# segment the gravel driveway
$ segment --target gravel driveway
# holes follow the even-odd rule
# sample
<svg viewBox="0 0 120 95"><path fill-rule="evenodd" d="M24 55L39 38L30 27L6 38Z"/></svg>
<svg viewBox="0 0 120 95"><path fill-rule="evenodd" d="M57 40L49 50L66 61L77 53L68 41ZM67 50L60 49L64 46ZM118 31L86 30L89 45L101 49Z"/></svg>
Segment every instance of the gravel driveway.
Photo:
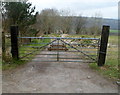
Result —
<svg viewBox="0 0 120 95"><path fill-rule="evenodd" d="M117 85L111 81L106 79L97 73L88 66L89 63L75 62L40 62L42 60L51 60L51 58L48 58L48 55L42 55L43 58L40 59L41 55L37 55L31 62L28 62L28 63L13 70L9 71L3 71L3 84L2 82L3 87L2 89L3 93L116 93L118 92ZM73 55L71 54L66 54L65 57L68 56L68 57ZM49 51L44 51L40 53L49 53ZM39 60L39 62L36 62L33 60ZM53 52L50 53L53 54ZM51 57L53 56L52 54Z"/></svg>

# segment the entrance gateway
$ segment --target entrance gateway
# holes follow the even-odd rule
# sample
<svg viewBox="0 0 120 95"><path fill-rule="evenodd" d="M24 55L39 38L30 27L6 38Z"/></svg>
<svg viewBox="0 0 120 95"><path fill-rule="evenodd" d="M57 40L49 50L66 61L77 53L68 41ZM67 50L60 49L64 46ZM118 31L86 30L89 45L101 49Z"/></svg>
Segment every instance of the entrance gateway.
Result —
<svg viewBox="0 0 120 95"><path fill-rule="evenodd" d="M17 59L25 60L26 58L30 58L30 56L35 54L37 58L37 60L33 60L33 61L40 62L81 62L85 63L90 62L88 63L94 62L98 63L98 66L103 66L105 63L105 61L107 46L109 34L109 30L111 28L108 26L103 26L102 32L101 39L97 38L82 38L58 37L17 37L18 33L18 27L14 26L11 26L11 44L12 50L11 48L12 54L13 59ZM18 45L19 40L23 40L21 39L26 39L32 41L28 43L25 43ZM19 51L18 47L22 47L22 50Z"/></svg>

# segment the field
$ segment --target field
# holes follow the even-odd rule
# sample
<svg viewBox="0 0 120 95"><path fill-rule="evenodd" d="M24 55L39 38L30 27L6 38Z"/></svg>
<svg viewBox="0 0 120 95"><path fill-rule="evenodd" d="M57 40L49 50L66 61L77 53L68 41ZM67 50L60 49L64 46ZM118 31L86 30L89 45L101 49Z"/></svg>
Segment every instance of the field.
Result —
<svg viewBox="0 0 120 95"><path fill-rule="evenodd" d="M110 30L111 33L117 33L119 31L117 30Z"/></svg>

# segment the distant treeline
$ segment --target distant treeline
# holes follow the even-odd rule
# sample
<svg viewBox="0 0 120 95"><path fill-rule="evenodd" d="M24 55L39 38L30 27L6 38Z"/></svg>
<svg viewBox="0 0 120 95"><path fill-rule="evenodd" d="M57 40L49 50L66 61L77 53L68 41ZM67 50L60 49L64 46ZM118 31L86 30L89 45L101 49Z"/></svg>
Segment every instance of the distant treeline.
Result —
<svg viewBox="0 0 120 95"><path fill-rule="evenodd" d="M110 19L102 18L101 23L101 25L109 25L111 30L118 30L118 20L116 19ZM87 22L88 22L86 26L89 27L93 25L91 24L93 24L95 20L91 17L87 17ZM99 17L98 19L100 19ZM86 18L86 17L85 16L85 18Z"/></svg>

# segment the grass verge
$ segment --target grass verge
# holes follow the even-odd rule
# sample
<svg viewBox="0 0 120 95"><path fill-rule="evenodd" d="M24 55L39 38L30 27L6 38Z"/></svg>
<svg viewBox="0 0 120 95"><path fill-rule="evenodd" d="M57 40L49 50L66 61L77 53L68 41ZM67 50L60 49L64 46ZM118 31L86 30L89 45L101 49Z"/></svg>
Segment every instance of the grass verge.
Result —
<svg viewBox="0 0 120 95"><path fill-rule="evenodd" d="M38 39L32 39L31 43L28 43L20 46L19 49L19 57L23 57L23 59L19 59L21 60L15 61L11 60L11 58L7 58L9 59L8 62L3 62L2 65L2 70L9 70L14 69L20 66L21 65L23 65L28 62L32 60L38 52L39 51L40 53L41 49L37 48L45 45L41 44L38 43L48 43L51 41L48 39L40 39L42 40Z"/></svg>
<svg viewBox="0 0 120 95"><path fill-rule="evenodd" d="M2 70L11 70L16 68L20 66L21 65L23 65L27 62L23 60L18 60L20 61L12 61L10 64L2 63Z"/></svg>
<svg viewBox="0 0 120 95"><path fill-rule="evenodd" d="M110 30L111 33L117 33L119 31L117 30Z"/></svg>
<svg viewBox="0 0 120 95"><path fill-rule="evenodd" d="M109 39L109 44L112 46L108 47L107 51L107 55L105 65L101 67L98 67L96 63L94 63L90 64L90 67L95 70L99 72L101 74L109 78L109 79L118 80L120 79L118 79L118 75L120 75L120 73L118 67L118 37L116 36L110 36Z"/></svg>

